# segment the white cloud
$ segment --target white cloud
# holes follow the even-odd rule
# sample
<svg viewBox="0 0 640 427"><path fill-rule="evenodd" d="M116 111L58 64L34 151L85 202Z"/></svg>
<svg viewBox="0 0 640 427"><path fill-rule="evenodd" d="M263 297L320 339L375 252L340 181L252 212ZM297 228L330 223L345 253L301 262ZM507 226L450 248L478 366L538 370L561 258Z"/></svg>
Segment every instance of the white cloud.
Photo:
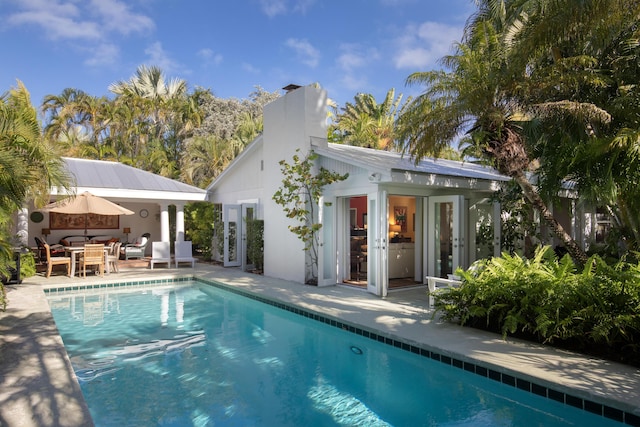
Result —
<svg viewBox="0 0 640 427"><path fill-rule="evenodd" d="M406 34L397 40L397 51L393 58L395 67L399 69L423 69L429 67L435 67L439 59L451 52L454 42L459 41L462 35L463 30L463 26L453 26L435 22L425 22L418 26L412 25L406 28Z"/></svg>
<svg viewBox="0 0 640 427"><path fill-rule="evenodd" d="M43 0L26 0L19 3L20 11L8 15L6 19L7 24L15 26L30 25L35 25L41 28L44 36L53 40L66 39L99 39L101 36L101 29L99 23L80 19L81 12L75 3Z"/></svg>
<svg viewBox="0 0 640 427"><path fill-rule="evenodd" d="M148 65L158 66L166 75L175 74L188 74L191 72L170 58L169 54L165 51L160 42L155 42L145 49L144 52L149 58Z"/></svg>
<svg viewBox="0 0 640 427"><path fill-rule="evenodd" d="M99 45L91 50L92 56L85 60L83 64L93 67L110 66L117 63L120 55L120 51L118 47L112 44L106 43Z"/></svg>
<svg viewBox="0 0 640 427"><path fill-rule="evenodd" d="M310 9L316 1L317 0L296 0L295 2L294 0L293 10L294 12L298 12L304 15Z"/></svg>
<svg viewBox="0 0 640 427"><path fill-rule="evenodd" d="M352 91L358 91L363 89L367 84L366 76L362 69L370 65L380 58L379 52L374 48L365 47L360 44L349 44L345 43L339 47L341 54L336 58L336 63L338 67L342 72L341 82L344 87Z"/></svg>
<svg viewBox="0 0 640 427"><path fill-rule="evenodd" d="M283 14L287 13L287 4L286 0L259 0L263 11L267 16L272 17Z"/></svg>
<svg viewBox="0 0 640 427"><path fill-rule="evenodd" d="M104 28L125 35L135 32L145 32L155 30L155 24L149 17L132 12L127 4L118 0L91 0L91 8L101 17Z"/></svg>
<svg viewBox="0 0 640 427"><path fill-rule="evenodd" d="M197 52L197 56L202 59L205 65L217 65L221 64L223 60L223 55L216 53L211 49L207 48L203 48Z"/></svg>
<svg viewBox="0 0 640 427"><path fill-rule="evenodd" d="M355 69L363 67L378 59L379 55L378 51L374 48L367 48L359 44L349 44L345 43L340 46L340 50L341 52L336 61L340 68L346 71L351 71Z"/></svg>
<svg viewBox="0 0 640 427"><path fill-rule="evenodd" d="M320 57L320 52L314 47L305 39L299 39L289 38L285 43L286 46L294 50L303 63L312 68L317 67Z"/></svg>
<svg viewBox="0 0 640 427"><path fill-rule="evenodd" d="M297 13L306 14L316 1L317 0L260 0L262 10L268 17L272 18L278 15L284 15L290 13Z"/></svg>
<svg viewBox="0 0 640 427"><path fill-rule="evenodd" d="M7 16L7 23L14 26L29 25L35 25L41 28L44 36L53 40L87 40L106 39L110 32L126 35L136 32L143 32L155 30L155 24L148 16L131 12L129 6L120 0L92 0L88 3L71 0L24 0L18 3L20 10Z"/></svg>
<svg viewBox="0 0 640 427"><path fill-rule="evenodd" d="M247 63L243 63L242 65L242 69L252 74L259 74L261 70L255 67L251 64Z"/></svg>
<svg viewBox="0 0 640 427"><path fill-rule="evenodd" d="M344 74L340 80L342 86L352 92L360 92L368 85L368 81L364 75Z"/></svg>

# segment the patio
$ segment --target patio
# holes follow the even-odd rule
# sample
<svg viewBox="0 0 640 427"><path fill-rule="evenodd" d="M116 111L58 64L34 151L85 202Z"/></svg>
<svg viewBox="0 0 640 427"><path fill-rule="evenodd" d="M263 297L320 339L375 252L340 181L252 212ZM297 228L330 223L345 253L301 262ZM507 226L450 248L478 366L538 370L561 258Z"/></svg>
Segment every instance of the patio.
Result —
<svg viewBox="0 0 640 427"><path fill-rule="evenodd" d="M183 277L193 275L226 284L269 300L276 300L331 317L358 328L378 331L382 335L448 356L467 365L477 365L566 393L572 397L607 405L609 411L626 411L628 424L640 425L640 370L626 366L514 340L504 341L492 334L433 321L428 305L428 298L423 288L391 293L385 300L354 288L338 286L320 288L270 278L198 262L195 268L150 269L122 266L120 272L103 277L69 278L63 275L52 276L48 279L38 276L27 279L20 285L7 286L9 305L6 312L0 314L0 391L0 425L21 426L91 426L90 416L50 312L43 289L71 283L80 286L88 284Z"/></svg>

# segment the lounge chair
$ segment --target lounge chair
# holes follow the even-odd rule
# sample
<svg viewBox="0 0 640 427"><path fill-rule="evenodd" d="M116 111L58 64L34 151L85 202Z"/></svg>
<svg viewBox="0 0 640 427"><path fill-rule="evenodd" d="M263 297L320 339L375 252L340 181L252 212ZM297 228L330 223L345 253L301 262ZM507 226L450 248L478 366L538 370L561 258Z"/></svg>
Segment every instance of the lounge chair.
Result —
<svg viewBox="0 0 640 427"><path fill-rule="evenodd" d="M133 244L128 244L121 248L121 255L124 255L124 259L126 260L134 258L144 258L145 254L145 250L148 243L150 237L150 233L143 233Z"/></svg>
<svg viewBox="0 0 640 427"><path fill-rule="evenodd" d="M52 270L53 265L66 265L67 271L67 276L70 276L71 266L71 257L57 256L55 257L51 256L51 251L49 245L45 242L43 242L43 249L45 253L45 258L47 263L47 267L46 278L50 277Z"/></svg>
<svg viewBox="0 0 640 427"><path fill-rule="evenodd" d="M435 301L434 295L438 292L444 289L452 288L456 288L460 286L462 282L460 281L458 276L450 275L447 279L443 278L430 276L426 276L429 292L429 307L433 309Z"/></svg>
<svg viewBox="0 0 640 427"><path fill-rule="evenodd" d="M177 269L180 262L190 262L193 269L196 261L192 254L192 241L175 241L175 264Z"/></svg>
<svg viewBox="0 0 640 427"><path fill-rule="evenodd" d="M154 264L161 263L166 263L169 269L171 267L171 263L170 242L152 242L152 256L150 262L150 268L153 270Z"/></svg>

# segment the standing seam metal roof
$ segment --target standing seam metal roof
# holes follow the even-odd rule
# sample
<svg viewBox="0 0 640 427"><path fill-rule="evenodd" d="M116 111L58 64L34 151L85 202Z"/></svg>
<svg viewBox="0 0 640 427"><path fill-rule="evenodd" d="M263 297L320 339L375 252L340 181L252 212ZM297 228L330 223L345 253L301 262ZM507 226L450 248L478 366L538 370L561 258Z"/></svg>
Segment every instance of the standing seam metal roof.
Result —
<svg viewBox="0 0 640 427"><path fill-rule="evenodd" d="M169 192L196 193L201 194L207 193L203 189L132 167L118 162L71 158L63 158L69 172L74 176L76 187L87 187L111 189Z"/></svg>
<svg viewBox="0 0 640 427"><path fill-rule="evenodd" d="M325 156L357 165L366 169L372 169L383 172L404 171L425 174L433 174L465 178L504 181L509 181L510 178L499 173L495 169L474 163L432 158L424 158L416 163L412 158L399 153L333 143L329 143L327 149L314 147L314 151Z"/></svg>

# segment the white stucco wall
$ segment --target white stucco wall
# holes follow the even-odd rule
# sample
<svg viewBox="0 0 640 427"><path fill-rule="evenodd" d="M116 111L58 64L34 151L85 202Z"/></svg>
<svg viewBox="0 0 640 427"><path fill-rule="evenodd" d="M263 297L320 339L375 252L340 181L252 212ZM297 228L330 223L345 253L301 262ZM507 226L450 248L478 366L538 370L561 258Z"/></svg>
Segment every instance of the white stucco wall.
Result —
<svg viewBox="0 0 640 427"><path fill-rule="evenodd" d="M265 221L264 242L264 255L265 275L302 283L305 279L305 259L304 244L292 233L288 230L287 226L294 223L285 217L281 206L272 201L272 196L282 185L282 177L279 161L284 160L291 164L294 153L299 147L301 158L307 154L311 146L311 138L326 138L327 133L326 120L326 108L327 96L326 91L309 86L304 86L293 91L265 106L264 111L263 155L264 161L264 217Z"/></svg>
<svg viewBox="0 0 640 427"><path fill-rule="evenodd" d="M216 183L215 188L209 190L208 199L211 203L230 204L237 204L243 201L250 200L258 200L258 208L257 217L263 219L263 205L265 197L263 181L264 176L263 165L263 151L261 141L253 141L258 144L254 147L248 147L241 155L240 162L243 167L229 167Z"/></svg>

